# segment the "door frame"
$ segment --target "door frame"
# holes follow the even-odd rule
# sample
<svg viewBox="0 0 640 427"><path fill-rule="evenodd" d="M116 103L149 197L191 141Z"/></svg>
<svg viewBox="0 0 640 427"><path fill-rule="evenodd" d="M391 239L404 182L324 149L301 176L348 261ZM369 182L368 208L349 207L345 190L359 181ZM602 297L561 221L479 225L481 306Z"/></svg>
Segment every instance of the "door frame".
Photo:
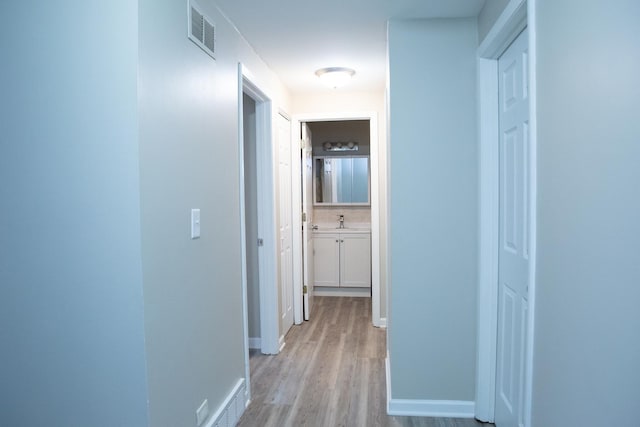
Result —
<svg viewBox="0 0 640 427"><path fill-rule="evenodd" d="M536 76L536 41L535 0L511 0L477 50L478 117L479 165L479 226L478 267L478 306L475 417L481 421L494 422L497 358L498 276L499 214L499 183L498 72L498 58L526 26L529 30L529 116L530 130L529 207L530 229L529 304L526 337L524 392L524 426L530 426L533 367L533 357L536 278L537 169Z"/></svg>
<svg viewBox="0 0 640 427"><path fill-rule="evenodd" d="M264 243L259 248L259 265L258 270L260 295L259 302L260 308L261 352L265 354L277 354L279 350L279 338L277 272L277 255L275 209L275 193L273 133L273 113L271 97L261 87L252 73L240 62L238 68L238 149L241 263L241 274L245 371L248 398L250 399L250 375L248 331L248 294L246 268L246 229L244 165L243 92L256 102L256 149L258 185L257 191L258 225L258 234Z"/></svg>
<svg viewBox="0 0 640 427"><path fill-rule="evenodd" d="M370 120L370 168L371 184L370 191L371 213L371 240L372 272L372 322L375 327L384 327L380 314L380 224L379 211L380 207L379 192L379 143L377 113L373 111L360 112L313 113L294 115L292 122L292 147L298 147L291 152L295 159L292 163L292 205L301 207L301 169L300 160L301 146L300 142L301 128L301 123L306 122L335 121L362 120ZM298 214L293 216L294 239L293 243L294 267L294 323L299 324L303 322L302 302L302 221L299 208Z"/></svg>

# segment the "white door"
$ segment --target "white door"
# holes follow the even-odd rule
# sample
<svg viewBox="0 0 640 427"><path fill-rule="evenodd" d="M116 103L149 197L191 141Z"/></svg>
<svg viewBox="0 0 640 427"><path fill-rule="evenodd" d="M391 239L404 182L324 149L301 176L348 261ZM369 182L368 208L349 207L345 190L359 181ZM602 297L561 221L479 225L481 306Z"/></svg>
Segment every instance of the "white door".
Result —
<svg viewBox="0 0 640 427"><path fill-rule="evenodd" d="M528 36L526 28L504 53L498 61L499 82L499 129L500 133L499 148L499 219L498 324L495 423L497 427L524 426L524 393L528 304L529 252L530 233L529 214L529 179L530 157L529 147L528 50Z"/></svg>
<svg viewBox="0 0 640 427"><path fill-rule="evenodd" d="M301 123L302 131L302 182L303 244L303 301L304 319L309 320L313 302L314 274L313 239L312 229L313 219L313 173L312 144L311 140L312 136L310 129L306 123Z"/></svg>
<svg viewBox="0 0 640 427"><path fill-rule="evenodd" d="M281 325L280 332L283 337L293 324L293 263L292 240L292 215L291 178L291 153L290 120L279 114L278 119L278 152L279 172L278 176L279 188L278 196L279 202L279 236L280 280L280 305Z"/></svg>

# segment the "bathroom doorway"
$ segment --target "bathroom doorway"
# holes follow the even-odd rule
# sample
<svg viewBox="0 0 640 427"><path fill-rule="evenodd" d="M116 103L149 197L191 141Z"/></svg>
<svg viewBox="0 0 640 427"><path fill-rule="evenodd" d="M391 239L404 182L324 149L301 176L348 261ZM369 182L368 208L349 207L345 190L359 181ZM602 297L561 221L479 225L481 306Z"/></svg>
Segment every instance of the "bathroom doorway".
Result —
<svg viewBox="0 0 640 427"><path fill-rule="evenodd" d="M314 255L309 244L309 233L320 230L312 230L314 226L321 228L339 228L342 223L350 231L365 232L371 252L369 258L370 288L365 290L359 285L341 287L334 282L319 289L321 295L343 294L350 297L350 291L361 296L371 296L373 326L386 326L381 323L380 266L380 215L378 153L378 133L377 114L373 112L361 113L314 114L294 116L292 123L292 141L303 141L296 153L293 184L298 187L293 189L293 205L301 207L302 215L294 215L294 229L298 233L294 237L294 318L296 325L313 316L313 307L310 313L304 313L305 286L307 294L312 296L314 279L304 272L305 259ZM341 157L348 158L365 158L369 180L368 201L348 202L323 203L320 189L317 163L326 161L329 169L333 163L328 160ZM331 241L325 240L331 245L332 257L340 255L340 245L345 243L331 234ZM357 253L361 255L367 251L362 240L354 241ZM313 265L314 276L322 275L324 269L332 267ZM353 173L353 162L346 166L336 165L345 173ZM341 129L360 130L360 136L350 136L349 131L341 133ZM306 185L307 197L314 197L312 207L303 196L303 189ZM311 131L308 143L303 140L303 133L305 128ZM312 173L304 172L310 159L313 163ZM368 142L362 136L363 126L368 136ZM310 174L314 181L310 186L307 180ZM336 191L340 184L334 181L332 185ZM308 209L313 210L310 216Z"/></svg>

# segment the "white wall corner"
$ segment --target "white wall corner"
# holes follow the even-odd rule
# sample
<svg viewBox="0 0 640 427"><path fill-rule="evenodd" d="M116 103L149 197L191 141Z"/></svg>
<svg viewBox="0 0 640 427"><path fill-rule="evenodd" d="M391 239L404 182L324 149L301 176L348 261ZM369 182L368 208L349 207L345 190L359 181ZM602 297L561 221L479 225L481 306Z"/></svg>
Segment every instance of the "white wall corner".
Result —
<svg viewBox="0 0 640 427"><path fill-rule="evenodd" d="M259 337L249 337L248 341L248 345L249 349L261 349L261 338Z"/></svg>
<svg viewBox="0 0 640 427"><path fill-rule="evenodd" d="M234 387L216 411L202 427L235 426L244 412L248 404L248 396L245 379L241 377Z"/></svg>
<svg viewBox="0 0 640 427"><path fill-rule="evenodd" d="M394 399L392 395L391 382L390 361L388 352L385 360L387 415L398 416L412 416L435 417L466 418L475 418L475 402L471 401L435 400L401 399Z"/></svg>

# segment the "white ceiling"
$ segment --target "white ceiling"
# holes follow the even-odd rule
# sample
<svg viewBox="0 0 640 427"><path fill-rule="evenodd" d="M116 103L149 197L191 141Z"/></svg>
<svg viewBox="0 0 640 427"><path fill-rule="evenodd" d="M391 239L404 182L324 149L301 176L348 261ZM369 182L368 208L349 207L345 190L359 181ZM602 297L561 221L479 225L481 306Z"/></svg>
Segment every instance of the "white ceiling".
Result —
<svg viewBox="0 0 640 427"><path fill-rule="evenodd" d="M353 68L357 73L347 90L360 91L383 90L385 83L386 61L386 21L392 18L406 19L477 16L486 0L326 0L322 1L300 0L215 0L221 10L235 25L255 50L293 93L305 92L330 91L321 85L314 73L317 69L336 66Z"/></svg>

